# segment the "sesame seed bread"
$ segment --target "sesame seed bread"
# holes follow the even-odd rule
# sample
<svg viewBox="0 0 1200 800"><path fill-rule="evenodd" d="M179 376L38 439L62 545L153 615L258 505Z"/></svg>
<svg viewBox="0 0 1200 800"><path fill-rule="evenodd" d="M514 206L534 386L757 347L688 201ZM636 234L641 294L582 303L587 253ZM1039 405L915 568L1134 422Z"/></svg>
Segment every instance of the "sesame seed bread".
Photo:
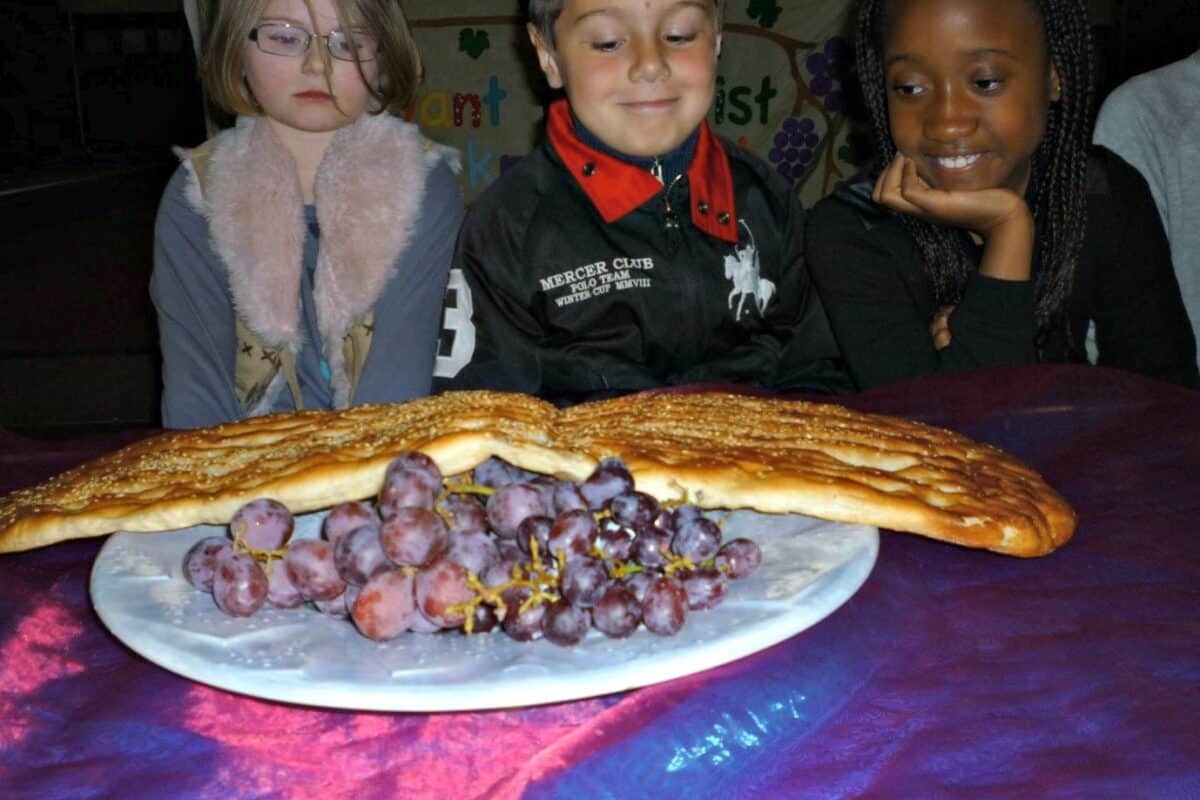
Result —
<svg viewBox="0 0 1200 800"><path fill-rule="evenodd" d="M404 451L419 449L432 457L447 476L465 472L494 454L526 469L581 481L603 457L623 458L640 488L664 500L687 500L708 508L746 508L867 524L1017 556L1045 555L1068 540L1076 527L1074 511L1036 472L1003 451L948 431L898 418L854 412L836 405L755 398L727 393L646 393L562 409L525 395L491 392L454 392L404 403L360 406L340 411L309 411L258 417L205 429L164 433L81 465L46 482L0 499L0 552L12 552L115 531L164 531L203 523L225 524L240 505L259 497L273 497L298 514L377 494L387 462Z"/></svg>

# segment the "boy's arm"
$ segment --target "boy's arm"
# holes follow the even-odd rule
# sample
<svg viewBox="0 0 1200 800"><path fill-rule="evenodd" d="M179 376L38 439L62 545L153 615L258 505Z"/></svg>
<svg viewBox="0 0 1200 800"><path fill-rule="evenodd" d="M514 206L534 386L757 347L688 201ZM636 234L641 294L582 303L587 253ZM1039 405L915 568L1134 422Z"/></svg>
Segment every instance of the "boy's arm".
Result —
<svg viewBox="0 0 1200 800"><path fill-rule="evenodd" d="M778 294L779 309L769 316L781 345L773 388L785 391L805 391L825 393L849 393L855 388L844 368L836 342L805 262L804 251L804 232L806 215L794 193L789 193L788 219L783 229L783 272Z"/></svg>
<svg viewBox="0 0 1200 800"><path fill-rule="evenodd" d="M462 389L487 389L538 394L542 384L541 371L535 347L541 336L541 326L529 312L528 306L510 292L513 276L520 273L523 260L519 235L497 235L493 219L478 204L468 215L459 237L444 299L442 329L434 371L434 392Z"/></svg>

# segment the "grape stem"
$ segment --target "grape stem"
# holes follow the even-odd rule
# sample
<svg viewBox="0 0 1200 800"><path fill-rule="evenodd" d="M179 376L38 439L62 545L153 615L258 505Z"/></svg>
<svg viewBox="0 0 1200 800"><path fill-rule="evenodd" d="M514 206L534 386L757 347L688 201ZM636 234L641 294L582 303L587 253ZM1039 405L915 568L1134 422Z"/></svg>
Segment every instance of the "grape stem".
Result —
<svg viewBox="0 0 1200 800"><path fill-rule="evenodd" d="M251 547L246 541L244 535L246 528L246 523L241 522L231 527L234 551L248 554L258 562L264 565L264 568L268 573L274 560L283 558L287 551L286 544L283 548L272 550L259 550Z"/></svg>
<svg viewBox="0 0 1200 800"><path fill-rule="evenodd" d="M512 588L523 588L530 591L530 596L517 608L516 613L520 614L537 605L556 602L561 596L554 590L559 588L561 571L565 565L565 552L560 550L557 554L558 574L550 574L542 562L537 541L531 537L530 546L532 562L526 571L518 564L513 566L510 580L495 587L486 587L474 572L467 571L467 586L477 594L471 600L447 606L447 614L465 614L464 630L468 635L473 633L474 612L480 603L487 603L496 609L503 608L506 616L509 611L501 593Z"/></svg>

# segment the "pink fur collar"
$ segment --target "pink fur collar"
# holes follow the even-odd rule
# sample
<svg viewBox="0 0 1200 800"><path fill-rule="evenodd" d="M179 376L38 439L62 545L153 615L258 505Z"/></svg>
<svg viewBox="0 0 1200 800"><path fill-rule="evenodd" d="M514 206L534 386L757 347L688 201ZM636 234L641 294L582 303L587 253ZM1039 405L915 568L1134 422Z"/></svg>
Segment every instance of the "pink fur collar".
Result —
<svg viewBox="0 0 1200 800"><path fill-rule="evenodd" d="M322 158L314 188L321 239L314 281L314 297L323 355L330 367L336 406L343 407L352 401L342 348L343 338L351 326L373 308L407 243L421 206L428 169L442 156L441 148L427 149L416 127L388 115L366 116L337 132ZM227 266L236 312L267 345L297 352L303 344L299 297L305 230L302 195L293 160L264 118L244 117L214 139L202 186L189 194L208 220L213 247Z"/></svg>

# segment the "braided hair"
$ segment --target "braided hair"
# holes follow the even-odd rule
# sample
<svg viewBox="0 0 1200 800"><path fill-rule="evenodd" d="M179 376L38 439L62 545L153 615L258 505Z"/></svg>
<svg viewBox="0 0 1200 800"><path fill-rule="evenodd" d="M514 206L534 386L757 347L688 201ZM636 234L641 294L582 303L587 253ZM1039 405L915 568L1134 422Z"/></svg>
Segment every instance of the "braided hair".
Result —
<svg viewBox="0 0 1200 800"><path fill-rule="evenodd" d="M1067 327L1066 307L1084 238L1086 222L1086 179L1092 99L1092 47L1084 0L1021 0L1035 9L1041 19L1049 57L1062 83L1061 101L1050 105L1045 131L1032 158L1033 213L1040 247L1041 266L1036 278L1035 318L1038 329L1038 348L1041 352L1051 331ZM880 169L892 161L897 151L889 126L883 52L890 0L862 0L857 23L856 68L878 155ZM938 305L957 304L972 268L957 230L901 214L902 221L912 235L932 283Z"/></svg>

